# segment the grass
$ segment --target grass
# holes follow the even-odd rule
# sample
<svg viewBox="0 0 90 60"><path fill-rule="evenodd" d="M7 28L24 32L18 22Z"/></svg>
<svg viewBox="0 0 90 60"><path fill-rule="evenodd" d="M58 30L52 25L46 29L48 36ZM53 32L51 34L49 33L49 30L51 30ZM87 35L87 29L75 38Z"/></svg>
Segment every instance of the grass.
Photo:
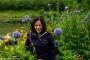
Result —
<svg viewBox="0 0 90 60"><path fill-rule="evenodd" d="M8 33L9 32L13 32L18 26L22 26L21 25L16 23L17 24L11 23L5 23L3 22L2 24L2 21L22 21L20 20L24 19L25 16L28 15L32 17L36 15L37 16L41 14L37 11L28 11L30 10L24 11L14 11L8 10L10 11L0 11L0 35L4 35ZM32 19L31 17L30 19Z"/></svg>
<svg viewBox="0 0 90 60"><path fill-rule="evenodd" d="M17 26L20 26L20 24L16 24L4 23L0 23L0 35L3 36L7 34L8 32L12 32L16 30Z"/></svg>
<svg viewBox="0 0 90 60"><path fill-rule="evenodd" d="M14 11L10 10L6 10L8 11L0 11L0 35L4 35L11 31L11 32L15 30L17 27L18 26L23 26L21 24L13 23L6 23L3 21L22 21L25 17L26 15L30 16L30 19L31 21L34 16L42 16L40 15L44 13L44 10L35 11L27 10L16 11L12 10ZM50 14L50 16L52 12L51 10Z"/></svg>
<svg viewBox="0 0 90 60"><path fill-rule="evenodd" d="M6 11L0 11L0 17L1 19L0 20L10 19L11 21L11 18L14 19L18 20L18 17L19 18L23 19L26 15L30 15L28 16L34 15L38 15L40 13L37 11L31 11L27 10L23 11L25 10L19 11L15 11L10 10ZM16 19L16 18L17 18L17 19Z"/></svg>

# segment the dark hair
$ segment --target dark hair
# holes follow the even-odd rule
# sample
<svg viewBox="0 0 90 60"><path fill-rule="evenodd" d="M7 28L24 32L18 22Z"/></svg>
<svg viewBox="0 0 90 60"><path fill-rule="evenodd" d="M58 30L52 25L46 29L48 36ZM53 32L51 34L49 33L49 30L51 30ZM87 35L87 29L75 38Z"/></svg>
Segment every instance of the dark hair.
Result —
<svg viewBox="0 0 90 60"><path fill-rule="evenodd" d="M37 35L37 33L34 27L35 22L40 21L42 25L42 30L41 34L46 31L46 24L43 18L44 17L40 17L38 16L34 18L30 24L31 28L31 32L36 33Z"/></svg>

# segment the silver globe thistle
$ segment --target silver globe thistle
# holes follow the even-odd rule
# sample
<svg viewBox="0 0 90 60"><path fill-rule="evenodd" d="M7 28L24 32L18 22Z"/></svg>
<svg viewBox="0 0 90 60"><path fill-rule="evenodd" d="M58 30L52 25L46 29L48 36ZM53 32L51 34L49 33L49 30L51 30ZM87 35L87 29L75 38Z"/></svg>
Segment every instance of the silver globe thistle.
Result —
<svg viewBox="0 0 90 60"><path fill-rule="evenodd" d="M65 6L65 10L68 10L70 8L67 6Z"/></svg>
<svg viewBox="0 0 90 60"><path fill-rule="evenodd" d="M79 10L74 10L74 13L79 14L80 14L81 11L78 9Z"/></svg>

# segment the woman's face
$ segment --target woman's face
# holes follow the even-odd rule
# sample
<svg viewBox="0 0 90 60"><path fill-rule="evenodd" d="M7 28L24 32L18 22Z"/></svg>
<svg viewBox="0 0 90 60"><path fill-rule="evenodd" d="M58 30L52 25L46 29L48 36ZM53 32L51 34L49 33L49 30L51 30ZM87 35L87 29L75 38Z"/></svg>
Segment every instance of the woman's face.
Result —
<svg viewBox="0 0 90 60"><path fill-rule="evenodd" d="M42 30L42 25L40 20L39 20L35 22L34 27L37 33L40 33Z"/></svg>

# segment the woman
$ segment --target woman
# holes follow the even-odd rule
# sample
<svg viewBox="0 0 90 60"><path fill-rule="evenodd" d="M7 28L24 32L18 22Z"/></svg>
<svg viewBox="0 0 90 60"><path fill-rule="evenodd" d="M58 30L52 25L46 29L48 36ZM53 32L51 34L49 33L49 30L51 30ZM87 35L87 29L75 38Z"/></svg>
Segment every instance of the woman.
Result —
<svg viewBox="0 0 90 60"><path fill-rule="evenodd" d="M34 18L30 25L31 27L31 32L27 34L27 39L25 45L27 50L30 50L31 53L34 53L37 59L48 60L55 60L56 52L55 54L54 40L49 32L46 31L46 25L44 21L41 17L37 17L35 18ZM34 48L35 48L35 49L34 50Z"/></svg>

